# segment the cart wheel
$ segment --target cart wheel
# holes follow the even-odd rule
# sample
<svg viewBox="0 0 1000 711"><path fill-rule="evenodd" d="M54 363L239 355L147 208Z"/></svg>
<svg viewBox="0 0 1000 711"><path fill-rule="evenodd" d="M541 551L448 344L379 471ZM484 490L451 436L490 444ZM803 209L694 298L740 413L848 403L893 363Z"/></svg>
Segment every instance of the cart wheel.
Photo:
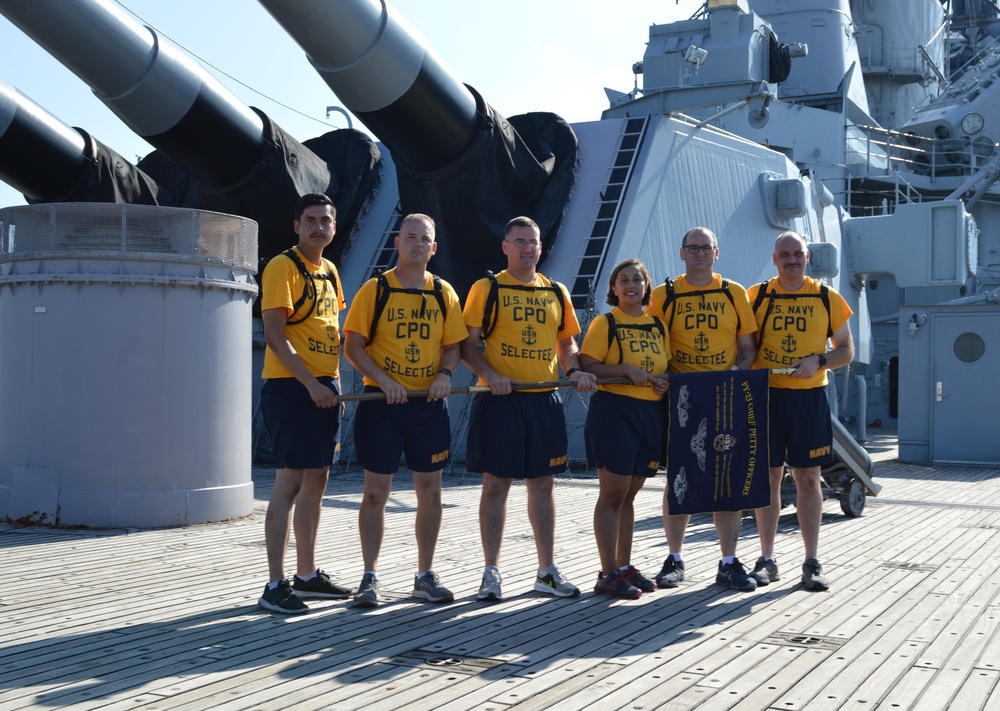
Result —
<svg viewBox="0 0 1000 711"><path fill-rule="evenodd" d="M840 503L843 513L848 517L857 517L861 515L864 509L866 501L866 494L865 489L861 481L855 478L851 478L846 482L840 495Z"/></svg>

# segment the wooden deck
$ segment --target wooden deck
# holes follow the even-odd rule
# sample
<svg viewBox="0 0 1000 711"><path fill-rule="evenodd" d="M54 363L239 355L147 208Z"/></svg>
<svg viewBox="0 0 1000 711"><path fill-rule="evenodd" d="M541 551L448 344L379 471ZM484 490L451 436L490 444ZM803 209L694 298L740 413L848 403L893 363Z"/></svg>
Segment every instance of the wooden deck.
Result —
<svg viewBox="0 0 1000 711"><path fill-rule="evenodd" d="M397 476L381 563L386 604L365 612L340 601L313 601L311 614L290 618L266 614L255 607L266 577L262 527L272 474L255 470L255 515L243 521L175 530L94 532L0 526L0 711L28 708L119 709L557 709L731 709L1000 709L1000 469L903 465L895 461L894 440L884 436L871 442L883 491L856 520L843 517L837 500L826 502L820 552L833 586L827 593L806 593L797 582L802 551L792 508L782 516L776 550L784 579L748 595L713 584L718 549L708 516L694 517L685 548L689 580L676 590L654 592L635 601L616 601L590 592L598 566L591 521L598 482L589 476L558 480L557 558L564 572L585 591L578 599L555 599L531 593L535 557L520 485L512 491L504 550L505 602L489 605L474 601L482 568L477 519L478 478L454 475L446 480L444 523L435 567L457 596L455 603L435 606L409 598L416 558L412 535L414 496L406 473ZM330 480L319 544L321 565L341 581L357 586L362 570L356 523L362 477L350 472ZM655 574L666 553L659 512L664 478L658 476L638 496L634 563ZM748 517L739 550L745 562L756 559L755 526Z"/></svg>

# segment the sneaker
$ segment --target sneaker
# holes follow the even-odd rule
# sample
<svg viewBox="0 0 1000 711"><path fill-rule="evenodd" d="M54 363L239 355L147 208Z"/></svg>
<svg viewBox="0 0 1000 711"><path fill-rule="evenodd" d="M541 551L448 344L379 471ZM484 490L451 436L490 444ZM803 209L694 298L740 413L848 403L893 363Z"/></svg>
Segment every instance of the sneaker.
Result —
<svg viewBox="0 0 1000 711"><path fill-rule="evenodd" d="M772 559L768 560L760 556L756 562L754 569L750 574L757 582L758 586L765 586L772 582L780 581L780 577L776 561Z"/></svg>
<svg viewBox="0 0 1000 711"><path fill-rule="evenodd" d="M829 581L827 577L823 575L822 565L817 558L807 558L802 567L802 584L807 590L820 591L828 590L829 585Z"/></svg>
<svg viewBox="0 0 1000 711"><path fill-rule="evenodd" d="M331 580L328 574L321 570L317 570L317 574L311 579L307 581L302 579L297 575L293 576L292 590L297 597L304 598L345 599L350 596L351 589L338 585Z"/></svg>
<svg viewBox="0 0 1000 711"><path fill-rule="evenodd" d="M717 584L725 585L732 589L740 591L754 591L757 587L757 582L755 578L747 574L746 570L740 561L734 558L733 563L727 564L723 564L720 560L716 581Z"/></svg>
<svg viewBox="0 0 1000 711"><path fill-rule="evenodd" d="M503 600L502 591L502 576L499 569L495 566L490 565L486 567L483 576L481 586L477 595L477 600L494 602Z"/></svg>
<svg viewBox="0 0 1000 711"><path fill-rule="evenodd" d="M380 583L377 577L370 573L365 573L358 590L353 599L354 606L361 607L378 607L380 596Z"/></svg>
<svg viewBox="0 0 1000 711"><path fill-rule="evenodd" d="M642 596L642 590L637 587L630 582L624 571L616 570L606 576L602 576L599 572L597 582L594 587L595 592L625 599L636 599Z"/></svg>
<svg viewBox="0 0 1000 711"><path fill-rule="evenodd" d="M623 571L626 579L629 583L644 593L654 592L657 588L656 583L642 575L638 569L629 564Z"/></svg>
<svg viewBox="0 0 1000 711"><path fill-rule="evenodd" d="M301 614L306 613L310 610L294 593L287 579L282 579L274 589L270 588L267 584L258 602L258 606L263 609L282 614Z"/></svg>
<svg viewBox="0 0 1000 711"><path fill-rule="evenodd" d="M454 596L452 592L441 585L437 574L432 571L427 571L423 575L415 576L414 588L412 594L413 597L427 600L434 603L453 602Z"/></svg>
<svg viewBox="0 0 1000 711"><path fill-rule="evenodd" d="M580 589L565 579L554 563L549 568L536 578L534 585L535 591L553 595L559 597L572 597L580 595Z"/></svg>
<svg viewBox="0 0 1000 711"><path fill-rule="evenodd" d="M669 588L676 587L686 578L684 573L685 567L683 561L678 561L674 559L672 555L668 555L659 574L656 576L655 581L659 588Z"/></svg>

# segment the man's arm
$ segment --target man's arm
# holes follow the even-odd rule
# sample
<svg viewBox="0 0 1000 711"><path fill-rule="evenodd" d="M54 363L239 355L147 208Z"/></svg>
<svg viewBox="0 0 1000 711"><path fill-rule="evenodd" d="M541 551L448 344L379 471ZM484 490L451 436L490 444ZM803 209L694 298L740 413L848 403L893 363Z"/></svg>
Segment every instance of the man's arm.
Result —
<svg viewBox="0 0 1000 711"><path fill-rule="evenodd" d="M285 331L287 324L288 314L286 308L272 308L262 312L265 343L282 365L301 383L305 386L317 407L328 408L336 406L338 401L336 393L329 387L322 384L307 368L288 340Z"/></svg>
<svg viewBox="0 0 1000 711"><path fill-rule="evenodd" d="M365 376L376 383L385 395L387 404L399 404L407 401L405 388L390 377L388 373L378 366L366 350L368 340L366 336L354 331L346 331L345 355L354 367Z"/></svg>
<svg viewBox="0 0 1000 711"><path fill-rule="evenodd" d="M597 377L592 373L581 370L578 345L573 337L567 337L557 341L557 358L567 378L574 381L576 390L580 392L595 390ZM572 374L568 371L575 369Z"/></svg>
<svg viewBox="0 0 1000 711"><path fill-rule="evenodd" d="M750 369L754 362L757 352L755 334L745 334L743 335L738 335L736 340L737 352L735 363L732 369Z"/></svg>
<svg viewBox="0 0 1000 711"><path fill-rule="evenodd" d="M854 358L855 348L849 322L846 322L835 332L831 338L834 348L824 354L827 360L826 368L832 370L850 364ZM819 369L819 354L813 354L799 361L792 366L797 369L790 376L808 378L815 374Z"/></svg>
<svg viewBox="0 0 1000 711"><path fill-rule="evenodd" d="M486 360L479 348L479 341L482 328L468 326L469 336L460 343L461 358L476 375L485 380L493 395L503 395L512 393L512 384L521 382L496 373Z"/></svg>

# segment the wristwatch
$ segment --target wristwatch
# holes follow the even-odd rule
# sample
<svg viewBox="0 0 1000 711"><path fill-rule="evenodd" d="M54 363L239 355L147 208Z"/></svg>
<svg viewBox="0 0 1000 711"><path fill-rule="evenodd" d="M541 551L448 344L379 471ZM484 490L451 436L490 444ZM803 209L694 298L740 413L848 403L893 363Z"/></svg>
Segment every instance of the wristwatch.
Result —
<svg viewBox="0 0 1000 711"><path fill-rule="evenodd" d="M827 359L825 354L816 354L818 359L819 367L824 368L827 366Z"/></svg>
<svg viewBox="0 0 1000 711"><path fill-rule="evenodd" d="M448 376L450 378L453 374L451 370L446 368L440 368L438 372L438 374L444 374Z"/></svg>
<svg viewBox="0 0 1000 711"><path fill-rule="evenodd" d="M580 368L576 367L571 367L566 373L567 378L569 377L573 374L580 371Z"/></svg>

